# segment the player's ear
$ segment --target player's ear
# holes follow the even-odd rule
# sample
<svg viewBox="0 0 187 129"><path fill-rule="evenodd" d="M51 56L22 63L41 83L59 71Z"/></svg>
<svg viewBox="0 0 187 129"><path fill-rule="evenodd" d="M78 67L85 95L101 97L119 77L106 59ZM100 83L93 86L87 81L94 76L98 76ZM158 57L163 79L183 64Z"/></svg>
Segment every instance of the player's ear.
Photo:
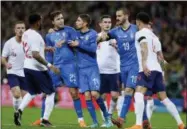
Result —
<svg viewBox="0 0 187 129"><path fill-rule="evenodd" d="M101 28L102 26L102 22L100 20L99 25Z"/></svg>

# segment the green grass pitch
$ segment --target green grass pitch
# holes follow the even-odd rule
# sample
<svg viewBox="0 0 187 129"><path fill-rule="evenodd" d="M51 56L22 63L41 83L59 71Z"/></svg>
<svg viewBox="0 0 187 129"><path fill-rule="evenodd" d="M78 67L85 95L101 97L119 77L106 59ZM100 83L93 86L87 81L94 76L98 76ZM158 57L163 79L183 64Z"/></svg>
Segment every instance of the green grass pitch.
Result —
<svg viewBox="0 0 187 129"><path fill-rule="evenodd" d="M2 129L41 129L44 127L36 127L30 126L32 122L39 118L40 116L40 109L38 108L26 108L23 114L22 119L22 126L20 127L16 127L13 122L13 108L11 107L2 107L1 112L1 125ZM55 108L50 119L50 120L56 127L53 128L56 129L82 129L78 126L77 121L76 115L73 109L63 109ZM167 113L153 113L152 119L152 123L153 129L177 129L177 126L175 120ZM123 125L125 125L125 127L128 127L134 124L135 120L135 114L132 112L130 112L127 117L127 123ZM88 125L91 124L91 119L89 115L87 110L85 108L84 113L84 118L86 122ZM101 125L102 123L101 117L99 111L97 111L97 116L100 123ZM186 126L186 114L181 114L182 118ZM113 126L115 127L111 127L111 129L117 129L117 127ZM104 129L102 128L97 128L100 129Z"/></svg>

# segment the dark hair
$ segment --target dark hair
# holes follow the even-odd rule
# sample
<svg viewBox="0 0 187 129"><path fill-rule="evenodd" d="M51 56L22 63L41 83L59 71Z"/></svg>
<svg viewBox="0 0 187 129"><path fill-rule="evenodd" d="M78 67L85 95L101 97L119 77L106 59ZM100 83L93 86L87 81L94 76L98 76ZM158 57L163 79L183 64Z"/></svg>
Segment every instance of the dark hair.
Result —
<svg viewBox="0 0 187 129"><path fill-rule="evenodd" d="M51 19L53 21L55 17L59 15L60 14L62 14L62 11L56 10L49 13L50 20Z"/></svg>
<svg viewBox="0 0 187 129"><path fill-rule="evenodd" d="M34 13L30 15L28 21L30 25L32 25L39 21L40 19L41 21L41 17L40 14Z"/></svg>
<svg viewBox="0 0 187 129"><path fill-rule="evenodd" d="M24 24L25 26L25 22L23 21L17 21L14 23L14 27L18 24Z"/></svg>
<svg viewBox="0 0 187 129"><path fill-rule="evenodd" d="M91 18L89 14L80 14L79 17L85 22L87 22L87 26L90 26L91 22Z"/></svg>
<svg viewBox="0 0 187 129"><path fill-rule="evenodd" d="M119 8L118 7L117 11L122 11L124 15L125 14L130 15L130 14L129 10L125 7L121 8L123 7Z"/></svg>
<svg viewBox="0 0 187 129"><path fill-rule="evenodd" d="M111 20L111 16L109 15L102 15L100 18L100 22L105 18L110 18Z"/></svg>
<svg viewBox="0 0 187 129"><path fill-rule="evenodd" d="M136 20L140 20L141 21L145 24L149 24L150 20L150 18L148 14L149 13L143 12L141 12L136 15Z"/></svg>

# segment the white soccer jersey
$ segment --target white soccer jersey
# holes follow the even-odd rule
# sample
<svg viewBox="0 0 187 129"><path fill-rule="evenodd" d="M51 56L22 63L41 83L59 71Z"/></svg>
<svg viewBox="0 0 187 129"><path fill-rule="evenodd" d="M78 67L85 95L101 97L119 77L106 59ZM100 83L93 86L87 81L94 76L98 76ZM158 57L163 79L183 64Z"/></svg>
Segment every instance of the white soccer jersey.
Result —
<svg viewBox="0 0 187 129"><path fill-rule="evenodd" d="M97 60L99 68L101 74L115 74L120 72L120 63L119 54L118 54L116 49L110 45L109 46L109 41L106 41L102 42L98 44L97 53Z"/></svg>
<svg viewBox="0 0 187 129"><path fill-rule="evenodd" d="M147 66L149 70L154 71L158 71L162 72L161 66L160 65L158 61L157 54L158 51L161 51L161 44L157 36L150 30L146 28L143 28L143 29L137 32L136 35L135 39L136 41L136 45L138 58L139 64L139 72L142 72L143 71L142 64L142 58L140 45L142 42L146 42L148 47L148 51Z"/></svg>
<svg viewBox="0 0 187 129"><path fill-rule="evenodd" d="M41 54L39 55L45 59L44 51L45 45L44 41L42 37L37 31L31 29L27 29L29 30L25 31L22 37L22 42L24 47L25 53L25 57L24 68L26 68L38 71L43 71L47 70L47 67L40 63L35 59L32 56L32 51L37 51Z"/></svg>
<svg viewBox="0 0 187 129"><path fill-rule="evenodd" d="M7 74L16 74L16 75L24 77L24 73L23 69L24 63L24 57L25 57L22 44L18 42L17 42L15 37L13 37L7 41L4 46L2 53L2 57L4 57L8 58L8 63L12 65L12 68L11 69L7 69Z"/></svg>

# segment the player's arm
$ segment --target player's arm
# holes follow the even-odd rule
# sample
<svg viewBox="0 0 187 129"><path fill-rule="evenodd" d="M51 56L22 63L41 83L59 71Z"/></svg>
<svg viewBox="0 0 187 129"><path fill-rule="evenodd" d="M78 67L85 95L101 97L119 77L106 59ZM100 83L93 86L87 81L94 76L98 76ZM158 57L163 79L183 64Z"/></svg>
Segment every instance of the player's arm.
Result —
<svg viewBox="0 0 187 129"><path fill-rule="evenodd" d="M52 46L51 39L50 41L49 35L46 35L45 40L45 44L46 42L45 47L45 58L48 62L53 63L53 53L55 50L54 46L53 48Z"/></svg>
<svg viewBox="0 0 187 129"><path fill-rule="evenodd" d="M88 40L81 41L81 40L72 41L70 44L71 47L79 47L79 48L84 50L88 52L92 52L95 53L97 48L97 40L96 42L97 38L97 34L93 34L93 36L92 34Z"/></svg>
<svg viewBox="0 0 187 129"><path fill-rule="evenodd" d="M150 75L150 71L147 67L147 63L146 65L148 56L148 50L147 41L145 36L140 36L138 39L138 41L140 44L142 59L142 64L143 70L145 74L145 75L149 76Z"/></svg>
<svg viewBox="0 0 187 129"><path fill-rule="evenodd" d="M11 69L12 68L12 64L9 64L8 61L7 61L10 53L8 45L8 43L5 43L2 53L1 61L2 63L7 69Z"/></svg>

